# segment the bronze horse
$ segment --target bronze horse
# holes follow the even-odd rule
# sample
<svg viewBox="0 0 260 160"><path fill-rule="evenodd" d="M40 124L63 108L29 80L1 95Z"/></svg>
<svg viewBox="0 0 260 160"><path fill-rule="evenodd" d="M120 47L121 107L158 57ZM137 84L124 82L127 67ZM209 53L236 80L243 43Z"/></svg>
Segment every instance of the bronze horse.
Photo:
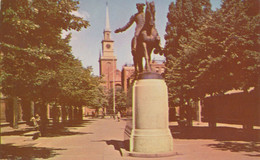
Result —
<svg viewBox="0 0 260 160"><path fill-rule="evenodd" d="M145 19L145 23L143 28L137 39L136 51L132 50L133 59L135 68L135 71L137 74L143 72L143 65L142 61L144 57L145 59L145 63L146 63L145 67L148 72L152 71L151 70L151 65L150 67L151 61L151 54L154 49L154 54L160 53L162 50L160 46L160 38L157 31L155 27L155 7L154 2L146 2ZM132 40L132 48L133 46L133 38Z"/></svg>

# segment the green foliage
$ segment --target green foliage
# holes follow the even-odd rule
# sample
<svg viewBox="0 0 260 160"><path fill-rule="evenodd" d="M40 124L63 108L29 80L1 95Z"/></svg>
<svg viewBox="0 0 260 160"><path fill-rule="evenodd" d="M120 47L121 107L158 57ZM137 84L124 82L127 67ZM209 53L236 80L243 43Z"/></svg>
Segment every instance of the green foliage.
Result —
<svg viewBox="0 0 260 160"><path fill-rule="evenodd" d="M115 109L117 114L117 111L121 111L121 112L126 110L126 104L127 96L123 89L121 87L119 88L115 87ZM108 105L107 107L109 111L112 111L113 109L113 89L109 90L107 98L108 100Z"/></svg>
<svg viewBox="0 0 260 160"><path fill-rule="evenodd" d="M94 87L90 90L88 96L89 98L88 105L91 108L97 109L95 110L97 111L101 108L107 107L108 105L108 101L107 96L105 90L105 89L102 85L94 85ZM94 80L94 82L98 82L100 84L101 80L99 77L96 77Z"/></svg>
<svg viewBox="0 0 260 160"><path fill-rule="evenodd" d="M231 89L242 89L246 90L250 87L257 87L258 85L260 57L258 36L259 38L259 14L252 16L246 13L251 10L250 5L252 1L228 0L223 2L221 9L216 11L206 22L202 28L192 35L192 42L184 47L190 47L199 59L195 65L199 66L200 71L197 75L197 87L205 94L223 93L224 92Z"/></svg>
<svg viewBox="0 0 260 160"><path fill-rule="evenodd" d="M260 22L259 15L259 1L255 0L224 0L221 8L214 12L209 10L210 5L208 1L197 1L198 3L192 0L188 1L177 0L176 4L172 3L169 8L168 21L165 38L166 39L165 54L167 60L165 77L169 90L170 104L179 105L188 102L192 99L201 98L208 94L218 94L233 89L242 89L246 90L251 87L259 87L260 50L259 41L259 26Z"/></svg>
<svg viewBox="0 0 260 160"><path fill-rule="evenodd" d="M196 68L192 65L193 61L196 61L193 56L189 49L184 48L184 44L189 44L191 40L192 33L197 31L201 26L205 20L205 17L211 12L210 8L211 6L209 1L207 0L193 1L195 0L177 0L175 5L173 2L169 5L168 22L166 28L166 33L165 38L166 42L165 49L166 63L166 67L165 76L166 82L169 88L169 99L170 105L182 105L186 102L188 102L190 98L195 98L196 96L193 92L195 81L194 76L196 72Z"/></svg>
<svg viewBox="0 0 260 160"><path fill-rule="evenodd" d="M126 107L127 95L123 89L121 88L119 89L117 89L116 92L115 96L116 104L116 111L121 111L121 112L126 110Z"/></svg>
<svg viewBox="0 0 260 160"><path fill-rule="evenodd" d="M76 106L89 105L96 103L93 97L100 94L99 86L100 82L98 77L92 76L92 68L84 68L79 60L76 59L71 53L71 47L69 43L71 36L70 34L63 39L61 35L63 30L74 30L78 31L89 26L89 22L72 14L73 11L77 11L79 2L75 0L11 0L2 0L0 19L1 26L0 30L1 68L1 92L8 96L17 96L21 98L26 98L35 101L71 106L72 105Z"/></svg>

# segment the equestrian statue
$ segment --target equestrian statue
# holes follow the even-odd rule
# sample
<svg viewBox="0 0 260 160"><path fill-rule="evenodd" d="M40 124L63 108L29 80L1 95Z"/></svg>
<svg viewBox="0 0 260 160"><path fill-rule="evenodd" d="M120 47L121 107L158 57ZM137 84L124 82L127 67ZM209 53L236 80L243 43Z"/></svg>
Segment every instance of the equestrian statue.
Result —
<svg viewBox="0 0 260 160"><path fill-rule="evenodd" d="M146 71L151 72L151 56L153 49L155 54L159 54L162 55L162 50L160 46L160 38L157 31L155 27L155 5L153 1L151 2L146 2L146 7L145 14L143 11L145 4L141 3L137 3L136 5L138 12L130 18L130 21L123 27L116 30L115 29L115 33L117 33L122 32L126 30L135 22L136 24L135 34L132 40L131 46L131 50L133 58L135 70L136 75L137 74L141 73L144 71L143 66L143 58L145 58L145 67Z"/></svg>

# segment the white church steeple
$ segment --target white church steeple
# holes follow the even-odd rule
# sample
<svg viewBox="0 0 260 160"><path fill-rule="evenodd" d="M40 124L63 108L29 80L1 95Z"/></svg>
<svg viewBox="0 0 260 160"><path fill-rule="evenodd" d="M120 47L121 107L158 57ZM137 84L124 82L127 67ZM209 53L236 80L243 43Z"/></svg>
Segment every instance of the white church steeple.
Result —
<svg viewBox="0 0 260 160"><path fill-rule="evenodd" d="M110 29L109 16L108 6L108 2L106 2L106 22L105 31L112 31Z"/></svg>
<svg viewBox="0 0 260 160"><path fill-rule="evenodd" d="M105 82L108 89L110 89L112 88L113 76L114 78L113 73L115 74L116 72L116 65L117 59L115 55L114 54L114 42L111 37L111 33L109 21L108 4L106 1L106 22L103 34L104 36L104 37L101 43L102 43L102 54L99 59L100 67L100 75L101 75L105 76L103 77L106 82Z"/></svg>

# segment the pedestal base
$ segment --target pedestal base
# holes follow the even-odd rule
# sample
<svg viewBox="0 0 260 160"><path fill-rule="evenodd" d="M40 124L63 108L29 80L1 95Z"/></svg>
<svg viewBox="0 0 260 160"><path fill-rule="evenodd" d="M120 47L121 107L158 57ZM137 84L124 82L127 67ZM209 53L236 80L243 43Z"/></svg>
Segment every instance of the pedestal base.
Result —
<svg viewBox="0 0 260 160"><path fill-rule="evenodd" d="M179 155L179 154L175 152L171 152L157 153L145 153L135 152L131 152L127 154L132 157L148 158L156 158L165 157L169 157Z"/></svg>
<svg viewBox="0 0 260 160"><path fill-rule="evenodd" d="M173 151L173 140L169 129L135 129L132 136L133 138L133 152L150 153L164 153Z"/></svg>
<svg viewBox="0 0 260 160"><path fill-rule="evenodd" d="M130 135L129 142L129 147L130 153L154 154L153 155L168 153L173 153L173 139L170 131L168 126L169 124L168 113L168 93L166 84L159 74L155 73L145 73L140 75L138 80L135 81L132 90L132 126L131 132L129 124L126 129L126 134Z"/></svg>

